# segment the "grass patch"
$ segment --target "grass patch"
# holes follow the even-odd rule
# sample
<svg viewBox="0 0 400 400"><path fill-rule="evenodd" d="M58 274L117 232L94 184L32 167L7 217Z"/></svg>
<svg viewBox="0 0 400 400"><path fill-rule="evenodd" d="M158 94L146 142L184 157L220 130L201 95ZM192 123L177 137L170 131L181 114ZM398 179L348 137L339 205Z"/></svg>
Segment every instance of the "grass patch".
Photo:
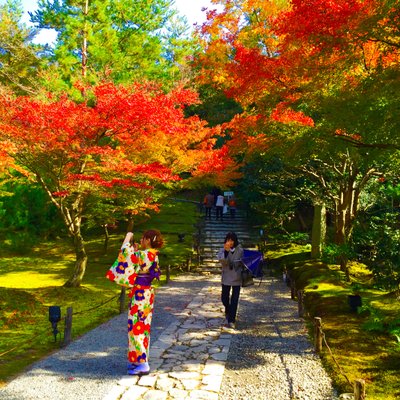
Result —
<svg viewBox="0 0 400 400"><path fill-rule="evenodd" d="M352 383L356 379L365 379L368 399L377 400L392 400L400 398L399 376L400 372L400 340L396 335L397 331L400 337L400 323L399 302L394 295L374 288L371 272L362 264L354 262L350 263L351 282L346 282L346 278L337 265L328 265L308 258L309 250L307 246L302 246L303 252L297 245L279 244L271 245L265 252L279 274L283 271L284 266L290 270L296 284L296 290L305 290L306 321L308 325L310 336L313 336L313 317L321 317L326 340L342 370ZM352 388L340 372L328 350L324 344L321 356L324 364L340 393L352 392ZM349 309L347 296L356 292L361 294L363 305L356 314Z"/></svg>
<svg viewBox="0 0 400 400"><path fill-rule="evenodd" d="M60 348L59 341L55 343L48 316L48 305L60 305L62 312L62 319L58 325L58 329L63 332L64 328L63 320L67 307L73 307L73 338L78 337L118 314L120 308L117 299L121 288L104 278L106 272L115 259L125 234L122 228L111 234L107 254L104 254L104 240L102 232L95 232L86 237L86 246L89 259L82 286L78 288L66 288L62 286L73 272L75 256L69 237L50 242L43 242L35 244L28 254L22 254L17 250L13 250L8 246L1 246L0 253L0 329L0 386L23 370L31 363ZM166 244L162 250L160 259L161 269L165 271L167 263L171 266L172 276L185 266L192 255L192 235L199 215L196 206L191 203L170 201L163 206L160 213L152 216L149 220L137 224L135 228L135 237L138 241L144 231L151 228L159 229L163 234ZM179 242L178 233L185 233L184 242ZM165 275L161 276L160 286L165 283Z"/></svg>

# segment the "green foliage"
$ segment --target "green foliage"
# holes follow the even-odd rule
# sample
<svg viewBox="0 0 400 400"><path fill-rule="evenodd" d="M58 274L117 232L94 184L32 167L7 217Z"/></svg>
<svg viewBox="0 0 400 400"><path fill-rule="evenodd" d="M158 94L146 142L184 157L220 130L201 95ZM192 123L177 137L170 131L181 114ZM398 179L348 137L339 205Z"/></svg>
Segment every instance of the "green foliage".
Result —
<svg viewBox="0 0 400 400"><path fill-rule="evenodd" d="M21 255L26 255L31 252L33 247L38 243L39 239L34 233L29 233L25 231L18 232L12 232L6 233L4 243L5 247L11 249L17 249Z"/></svg>
<svg viewBox="0 0 400 400"><path fill-rule="evenodd" d="M176 16L176 12L172 7L173 2L169 0L142 0L138 1L124 0L96 0L86 3L82 1L39 0L37 11L30 18L38 27L55 29L58 34L51 60L56 63L61 85L65 82L70 84L81 78L82 72L91 83L104 79L110 79L118 83L124 83L145 78L150 80L176 81L182 77L178 65L185 66L185 59L194 46L193 42L185 32L189 29L184 20Z"/></svg>
<svg viewBox="0 0 400 400"><path fill-rule="evenodd" d="M49 201L48 197L44 191L36 185L29 184L16 181L15 183L7 183L4 188L13 195L0 196L0 229L9 232L10 238L12 245L17 243L23 235L26 235L26 246L36 241L28 238L33 235L39 237L47 238L56 236L63 230L63 226L56 208ZM22 235L21 231L25 232Z"/></svg>
<svg viewBox="0 0 400 400"><path fill-rule="evenodd" d="M311 183L301 175L293 172L290 167L282 157L268 153L258 155L254 155L242 168L243 176L235 190L246 205L250 208L255 220L259 219L259 215L264 221L263 228L268 234L275 233L288 233L287 230L298 230L305 227L298 226L295 222L297 211L307 209L309 202L307 199L306 189Z"/></svg>
<svg viewBox="0 0 400 400"><path fill-rule="evenodd" d="M234 116L243 112L242 107L236 102L232 98L228 98L225 93L221 91L206 85L204 85L199 87L198 91L202 102L198 105L188 107L187 112L186 110L188 116L194 115L198 115L201 119L206 120L211 127L231 121Z"/></svg>
<svg viewBox="0 0 400 400"><path fill-rule="evenodd" d="M386 335L391 335L394 340L396 340L398 345L400 345L400 318L387 317L383 312L369 304L365 304L358 310L359 314L363 315L364 314L368 315L368 319L363 323L362 328L369 332L381 334Z"/></svg>
<svg viewBox="0 0 400 400"><path fill-rule="evenodd" d="M21 21L23 9L20 0L7 0L5 3L0 5L0 84L9 87L11 90L20 95L32 94L38 89L38 76L40 61L38 54L41 46L35 46L30 43L35 36L37 32L19 21Z"/></svg>
<svg viewBox="0 0 400 400"><path fill-rule="evenodd" d="M136 232L135 236L138 241L140 233L147 229L159 229L165 240L165 245L162 250L161 255L161 261L163 265L169 264L173 268L177 266L181 266L187 262L187 260L193 256L192 250L193 236L195 230L195 226L198 220L199 212L196 206L191 202L187 202L185 198L182 198L181 201L166 199L163 203L160 213L152 213L148 219L142 223L136 225ZM178 235L185 234L184 242L180 242Z"/></svg>
<svg viewBox="0 0 400 400"><path fill-rule="evenodd" d="M353 249L351 245L347 244L343 245L339 245L332 243L325 245L322 250L322 254L321 258L323 262L330 264L337 264L340 257L344 256L348 259L352 259L355 258L356 254Z"/></svg>
<svg viewBox="0 0 400 400"><path fill-rule="evenodd" d="M400 214L399 204L400 200L400 185L387 182L382 182L379 187L375 187L376 195L372 204L370 204L370 208L361 215L354 231L353 247L358 254L361 260L366 263L373 272L375 277L375 284L389 290L400 290L400 250L399 246L400 238L400 226L398 222Z"/></svg>
<svg viewBox="0 0 400 400"><path fill-rule="evenodd" d="M300 232L293 232L286 235L282 235L282 239L289 242L300 244L305 244L309 242L310 238L308 233Z"/></svg>
<svg viewBox="0 0 400 400"><path fill-rule="evenodd" d="M398 361L398 336L399 331L398 300L388 292L373 290L369 283L369 277L370 271L357 265L351 264L350 273L354 280L352 284L345 282L344 273L340 271L338 266L323 263L308 259L286 264L291 271L295 281L296 289L305 291L304 297L306 317L312 341L314 333L313 317L322 317L322 328L327 342L335 357L334 361L324 344L321 354L322 360L339 392L347 392L349 388L347 383L342 374L343 372L352 381L361 377L368 378L367 393L370 399L395 399L398 385L398 376L400 365ZM357 291L361 292L363 304L358 313L351 313L346 297L357 287ZM275 249L272 260L283 258L288 244L281 243L280 248L280 253ZM358 271L357 280L354 269ZM340 365L340 371L336 363ZM266 256L271 255L268 251Z"/></svg>
<svg viewBox="0 0 400 400"><path fill-rule="evenodd" d="M352 135L360 135L361 141L369 145L377 145L378 150L380 145L387 149L398 149L400 126L400 119L395 117L399 115L398 105L400 100L400 83L398 78L399 70L398 63L393 63L393 66L367 74L359 86L353 86L350 82L339 90L330 92L327 96L318 99L319 116L321 117L321 122L328 131L340 129ZM374 151L374 157L378 158L387 157L386 152ZM365 156L370 157L370 151L375 148L372 146L363 150Z"/></svg>

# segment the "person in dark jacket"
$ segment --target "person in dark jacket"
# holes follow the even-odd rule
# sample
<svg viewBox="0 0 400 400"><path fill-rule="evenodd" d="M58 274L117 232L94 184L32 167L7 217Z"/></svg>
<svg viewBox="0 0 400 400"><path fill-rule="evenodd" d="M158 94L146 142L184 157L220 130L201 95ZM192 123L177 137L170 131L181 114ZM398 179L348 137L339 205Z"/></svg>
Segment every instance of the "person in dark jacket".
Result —
<svg viewBox="0 0 400 400"><path fill-rule="evenodd" d="M226 326L230 328L235 328L236 317L238 306L241 285L242 281L241 276L243 249L238 241L237 235L233 232L228 232L225 238L223 248L219 249L218 258L222 266L222 272L221 281L222 285L221 300L225 308Z"/></svg>
<svg viewBox="0 0 400 400"><path fill-rule="evenodd" d="M203 201L206 212L206 219L207 217L211 219L211 212L214 205L215 199L214 195L211 193L207 193Z"/></svg>

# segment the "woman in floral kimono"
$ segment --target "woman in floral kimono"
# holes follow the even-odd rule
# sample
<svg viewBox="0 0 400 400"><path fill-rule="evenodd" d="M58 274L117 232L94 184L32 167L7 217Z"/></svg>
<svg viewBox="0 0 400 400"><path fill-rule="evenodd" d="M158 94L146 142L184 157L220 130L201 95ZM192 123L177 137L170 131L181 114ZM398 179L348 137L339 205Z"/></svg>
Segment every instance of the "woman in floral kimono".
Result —
<svg viewBox="0 0 400 400"><path fill-rule="evenodd" d="M159 267L158 254L158 249L162 247L163 243L163 238L158 230L149 230L144 233L139 245L130 243L133 236L133 232L128 232L121 247L118 258L107 273L107 278L122 286L131 288L129 295L131 299L129 308L128 321L128 374L133 375L145 375L149 373L150 369L148 361L149 357L150 331L153 310L154 296L154 290L152 283L154 278L159 279L161 272Z"/></svg>

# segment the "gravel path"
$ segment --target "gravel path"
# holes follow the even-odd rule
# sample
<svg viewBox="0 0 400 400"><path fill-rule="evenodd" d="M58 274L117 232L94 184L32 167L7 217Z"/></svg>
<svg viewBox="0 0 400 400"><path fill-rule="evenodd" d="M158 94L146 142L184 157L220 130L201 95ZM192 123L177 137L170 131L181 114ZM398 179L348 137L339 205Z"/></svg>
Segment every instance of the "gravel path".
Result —
<svg viewBox="0 0 400 400"><path fill-rule="evenodd" d="M9 400L92 400L109 399L115 400L152 399L213 399L314 400L337 399L329 380L307 337L303 322L297 316L297 304L291 300L286 285L277 280L267 279L259 286L242 289L236 330L224 331L220 327L223 320L219 297L220 290L218 276L207 277L190 274L176 279L166 286L157 290L152 331L152 345L155 351L162 343L170 342L163 351L170 346L168 360L161 351L158 361L154 355L150 363L154 370L147 380L139 381L124 377L126 364L126 314L117 316L59 351L35 364L27 371L0 390L0 399ZM184 365L186 355L197 358L197 372L181 372ZM215 386L216 376L205 376L207 369L218 367L221 374L219 384ZM183 337L192 335L195 339L187 346L182 345ZM175 354L182 368L174 369L172 360ZM201 346L204 350L196 356L196 352ZM165 369L168 362L173 371ZM191 373L190 386L187 375ZM193 358L190 362L193 369Z"/></svg>
<svg viewBox="0 0 400 400"><path fill-rule="evenodd" d="M242 289L241 293L237 325L238 334L233 336L220 393L220 399L234 399L309 400L329 400L337 398L336 394L332 387L330 379L327 375L307 336L307 332L303 321L297 317L297 303L290 299L290 292L283 283L270 277L258 285Z"/></svg>

